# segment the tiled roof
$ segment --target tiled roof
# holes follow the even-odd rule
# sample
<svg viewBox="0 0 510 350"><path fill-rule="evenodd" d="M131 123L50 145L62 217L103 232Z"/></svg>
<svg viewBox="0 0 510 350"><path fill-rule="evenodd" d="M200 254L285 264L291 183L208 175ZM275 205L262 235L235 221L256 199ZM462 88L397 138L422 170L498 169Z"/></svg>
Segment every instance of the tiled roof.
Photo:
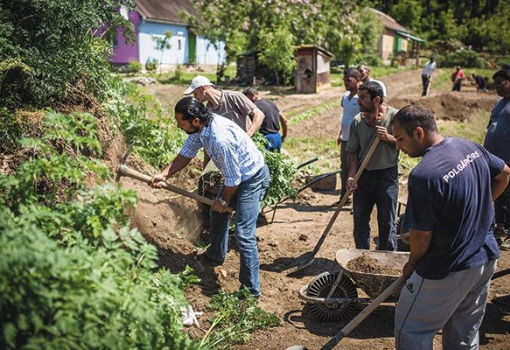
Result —
<svg viewBox="0 0 510 350"><path fill-rule="evenodd" d="M197 14L190 0L136 0L136 5L140 13L145 19L180 24L188 24L185 20L180 17L180 12L184 12L192 14Z"/></svg>
<svg viewBox="0 0 510 350"><path fill-rule="evenodd" d="M407 33L409 33L409 31L401 25L394 19L390 16L382 12L372 8L370 8L370 10L377 14L382 21L385 28L388 29L401 31Z"/></svg>

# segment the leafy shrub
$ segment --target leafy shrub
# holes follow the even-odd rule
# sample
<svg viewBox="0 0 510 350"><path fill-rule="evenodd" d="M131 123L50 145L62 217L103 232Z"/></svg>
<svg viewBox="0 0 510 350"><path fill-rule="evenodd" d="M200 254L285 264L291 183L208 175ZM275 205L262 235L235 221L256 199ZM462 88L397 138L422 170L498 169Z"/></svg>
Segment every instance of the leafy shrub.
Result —
<svg viewBox="0 0 510 350"><path fill-rule="evenodd" d="M129 73L139 73L142 69L142 67L141 63L134 60L130 60L128 64L127 71Z"/></svg>
<svg viewBox="0 0 510 350"><path fill-rule="evenodd" d="M158 60L154 58L148 58L146 63L145 65L145 69L148 71L155 71L157 68L158 64Z"/></svg>
<svg viewBox="0 0 510 350"><path fill-rule="evenodd" d="M122 26L128 36L134 38L131 24L116 9L121 5L128 8L133 8L133 1L110 0L105 2L99 2L95 0L85 0L78 2L63 0L22 0L16 1L8 0L1 3L0 14L0 64L17 57L20 63L28 67L30 73L15 66L2 72L9 75L2 81L0 105L12 108L30 105L41 107L52 105L67 99L83 98L84 94L100 99L105 75L109 74L109 65L106 58L110 55L111 49L109 43L95 35L101 33L93 28L102 28L104 36Z"/></svg>
<svg viewBox="0 0 510 350"><path fill-rule="evenodd" d="M180 132L176 125L174 118L165 113L162 108L160 102L151 95L134 84L131 84L126 86L122 92L130 103L121 110L119 116L120 127L124 134L127 143L134 143L133 153L137 154L143 159L154 167L160 169L167 165L175 156L182 145L184 140L185 134Z"/></svg>
<svg viewBox="0 0 510 350"><path fill-rule="evenodd" d="M375 53L371 54L361 54L355 57L354 61L357 62L363 63L369 65L367 66L378 67L383 66L383 62L381 57L380 57Z"/></svg>
<svg viewBox="0 0 510 350"><path fill-rule="evenodd" d="M253 139L264 156L265 162L268 167L271 177L271 181L262 204L263 207L273 205L279 202L279 200L286 196L294 199L297 195L297 190L292 187L292 183L296 170L295 166L288 160L283 157L281 153L275 152L269 152L264 145L268 142L260 133L256 133Z"/></svg>
<svg viewBox="0 0 510 350"><path fill-rule="evenodd" d="M442 57L438 59L442 66L447 67L454 67L458 65L464 68L484 68L485 63L483 59L480 54L472 50L460 49L453 52L448 52Z"/></svg>
<svg viewBox="0 0 510 350"><path fill-rule="evenodd" d="M210 328L204 337L201 344L205 344L211 347L222 349L229 348L234 344L243 344L251 338L251 333L255 330L278 326L282 323L276 314L267 312L258 307L256 299L252 297L247 289L244 289L233 293L228 293L221 291L212 297L209 307L212 310L218 312L218 316L213 320Z"/></svg>
<svg viewBox="0 0 510 350"><path fill-rule="evenodd" d="M182 65L178 64L174 72L174 80L178 83L180 84L182 81L183 76L183 72Z"/></svg>
<svg viewBox="0 0 510 350"><path fill-rule="evenodd" d="M157 255L156 249L147 243L138 232L124 228L117 234L112 229L104 231L101 237L102 246L88 247L82 244L69 247L62 246L45 235L40 228L33 207L16 218L5 206L0 207L0 253L3 257L0 261L0 294L0 348L5 349L34 348L41 349L89 349L93 348L116 349L141 348L162 349L199 349L198 345L193 343L182 334L179 307L186 303L181 289L186 282L185 277L173 275L167 271L161 270L155 272Z"/></svg>

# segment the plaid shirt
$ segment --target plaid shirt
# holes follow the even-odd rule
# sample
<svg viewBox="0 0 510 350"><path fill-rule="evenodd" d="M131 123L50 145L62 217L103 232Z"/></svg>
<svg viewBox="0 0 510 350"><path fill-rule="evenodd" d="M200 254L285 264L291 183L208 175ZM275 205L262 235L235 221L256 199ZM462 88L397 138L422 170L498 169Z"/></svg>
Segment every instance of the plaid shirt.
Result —
<svg viewBox="0 0 510 350"><path fill-rule="evenodd" d="M240 183L253 177L264 165L264 160L263 156L246 132L233 122L219 115L213 114L213 118L208 126L203 128L201 132L189 135L179 153L182 156L188 158L194 158L201 147L204 148L216 166L221 172L225 179L225 185L230 187L239 185Z"/></svg>

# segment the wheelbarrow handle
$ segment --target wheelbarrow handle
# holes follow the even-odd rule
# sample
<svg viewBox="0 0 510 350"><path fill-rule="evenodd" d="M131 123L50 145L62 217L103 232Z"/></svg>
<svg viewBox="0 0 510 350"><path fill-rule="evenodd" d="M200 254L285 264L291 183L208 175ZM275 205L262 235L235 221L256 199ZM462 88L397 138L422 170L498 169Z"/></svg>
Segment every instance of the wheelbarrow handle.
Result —
<svg viewBox="0 0 510 350"><path fill-rule="evenodd" d="M404 277L401 276L395 281L386 289L375 299L360 313L353 319L339 332L327 343L320 350L331 350L346 336L357 326L369 315L397 289L404 281Z"/></svg>

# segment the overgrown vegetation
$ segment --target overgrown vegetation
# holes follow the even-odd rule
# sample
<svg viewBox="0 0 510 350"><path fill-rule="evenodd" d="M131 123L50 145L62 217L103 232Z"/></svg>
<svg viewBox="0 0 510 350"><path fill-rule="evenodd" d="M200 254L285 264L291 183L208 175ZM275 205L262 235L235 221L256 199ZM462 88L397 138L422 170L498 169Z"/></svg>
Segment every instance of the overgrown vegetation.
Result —
<svg viewBox="0 0 510 350"><path fill-rule="evenodd" d="M242 344L250 340L252 332L255 330L278 326L282 323L276 314L267 312L258 307L256 299L252 297L247 289L244 289L230 294L223 291L212 297L209 308L218 314L211 322L211 326L204 337L201 343L217 349L230 349L233 344Z"/></svg>
<svg viewBox="0 0 510 350"><path fill-rule="evenodd" d="M129 229L125 211L134 206L136 199L134 192L123 190L115 186L99 184L89 189L86 183L87 178L95 177L97 182L111 175L105 165L93 157L102 151L97 138L97 125L93 116L82 113L67 116L50 111L45 115L42 128L45 132L38 138L24 138L19 142L28 157L9 175L0 176L0 275L0 294L0 347L4 349L33 348L55 349L98 348L116 349L137 348L178 348L199 349L198 344L192 342L182 333L179 306L186 304L182 289L196 279L186 271L178 276L157 267L157 252L155 247L148 244L138 231Z"/></svg>

